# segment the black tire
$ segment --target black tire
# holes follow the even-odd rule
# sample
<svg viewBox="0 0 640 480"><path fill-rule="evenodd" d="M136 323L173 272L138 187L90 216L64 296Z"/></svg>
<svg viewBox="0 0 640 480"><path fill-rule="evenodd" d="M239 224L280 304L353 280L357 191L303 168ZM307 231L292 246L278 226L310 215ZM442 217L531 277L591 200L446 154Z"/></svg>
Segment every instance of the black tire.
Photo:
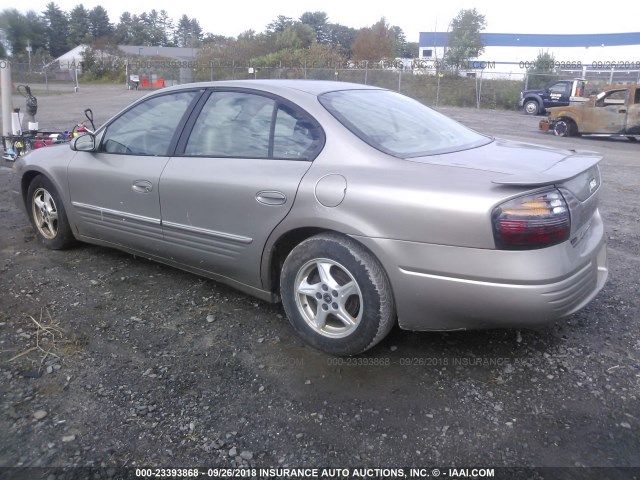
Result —
<svg viewBox="0 0 640 480"><path fill-rule="evenodd" d="M535 100L532 99L525 101L523 105L523 112L528 115L536 115L540 112L540 108L539 103Z"/></svg>
<svg viewBox="0 0 640 480"><path fill-rule="evenodd" d="M42 175L38 175L30 183L27 194L27 206L30 218L40 242L46 247L55 250L68 248L76 242L66 215L63 203L58 193L50 180Z"/></svg>
<svg viewBox="0 0 640 480"><path fill-rule="evenodd" d="M627 139L631 142L636 142L638 141L636 137L632 136L627 136Z"/></svg>
<svg viewBox="0 0 640 480"><path fill-rule="evenodd" d="M387 335L395 323L396 315L392 291L386 274L376 258L360 244L346 236L332 233L326 233L309 238L298 245L290 252L283 265L280 283L280 292L285 311L296 332L310 345L329 354L340 356L356 355L374 346Z"/></svg>
<svg viewBox="0 0 640 480"><path fill-rule="evenodd" d="M561 118L554 123L554 135L562 137L577 136L578 132L576 124L572 120L568 119Z"/></svg>
<svg viewBox="0 0 640 480"><path fill-rule="evenodd" d="M553 130L555 135L561 137L568 137L570 134L570 127L568 123L564 120L557 120L554 124Z"/></svg>

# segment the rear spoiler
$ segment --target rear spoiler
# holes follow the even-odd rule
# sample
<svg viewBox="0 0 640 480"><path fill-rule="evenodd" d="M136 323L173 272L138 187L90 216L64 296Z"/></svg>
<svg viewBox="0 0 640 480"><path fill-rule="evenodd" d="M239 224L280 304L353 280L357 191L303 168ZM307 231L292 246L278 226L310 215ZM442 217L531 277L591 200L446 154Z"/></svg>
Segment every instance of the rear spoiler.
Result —
<svg viewBox="0 0 640 480"><path fill-rule="evenodd" d="M601 156L590 153L578 153L566 157L545 171L537 173L531 173L506 176L502 179L492 180L492 183L510 186L543 186L556 184L573 178L596 165L602 160Z"/></svg>

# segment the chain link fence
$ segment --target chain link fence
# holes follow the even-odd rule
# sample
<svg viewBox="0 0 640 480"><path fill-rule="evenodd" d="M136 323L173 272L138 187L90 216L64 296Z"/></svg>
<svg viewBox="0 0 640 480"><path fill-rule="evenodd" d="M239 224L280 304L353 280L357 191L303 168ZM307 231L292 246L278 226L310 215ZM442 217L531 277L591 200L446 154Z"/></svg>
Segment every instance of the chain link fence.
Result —
<svg viewBox="0 0 640 480"><path fill-rule="evenodd" d="M83 65L56 63L38 68L34 65L22 64L12 64L12 75L14 86L20 84L36 84L38 93L81 88L83 82L104 82L105 78L113 83L121 83L124 88L151 89L186 83L221 80L262 79L299 79L330 80L366 84L398 91L433 106L451 106L517 110L520 91L530 88L541 88L561 79L587 78L589 87L587 93L593 93L610 84L640 83L640 70L602 69L563 70L553 74L530 74L524 69L507 70L506 66L501 66L462 71L458 75L440 74L436 70L427 68L414 68L411 62L394 62L390 64L339 64L318 66L309 64L291 65L284 64L266 65L243 62L216 60L205 62L198 60L147 59L142 57L131 60L123 58L104 64L94 64L92 69L83 70Z"/></svg>

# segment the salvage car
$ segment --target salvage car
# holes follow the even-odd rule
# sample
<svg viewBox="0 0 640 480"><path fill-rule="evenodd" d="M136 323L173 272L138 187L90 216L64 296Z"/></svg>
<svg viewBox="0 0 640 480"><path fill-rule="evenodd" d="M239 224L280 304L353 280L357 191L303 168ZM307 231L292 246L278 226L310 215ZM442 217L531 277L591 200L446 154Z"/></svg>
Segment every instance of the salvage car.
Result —
<svg viewBox="0 0 640 480"><path fill-rule="evenodd" d="M13 191L17 204L28 214L43 245L59 250L79 241L116 248L220 281L269 302L281 301L289 320L298 334L312 346L334 355L356 355L379 343L395 324L410 330L450 330L537 325L565 317L585 307L602 288L608 275L603 223L597 206L601 185L598 154L548 148L494 138L475 132L403 95L375 87L337 82L290 80L245 80L193 84L167 88L141 98L93 133L75 138L70 145L37 150L16 161Z"/></svg>
<svg viewBox="0 0 640 480"><path fill-rule="evenodd" d="M555 135L563 137L581 135L591 135L613 137L626 137L632 141L636 141L636 137L640 135L640 85L607 86L602 92L589 98L587 102L578 105L550 108L548 117L540 121L539 128L544 131L553 131Z"/></svg>

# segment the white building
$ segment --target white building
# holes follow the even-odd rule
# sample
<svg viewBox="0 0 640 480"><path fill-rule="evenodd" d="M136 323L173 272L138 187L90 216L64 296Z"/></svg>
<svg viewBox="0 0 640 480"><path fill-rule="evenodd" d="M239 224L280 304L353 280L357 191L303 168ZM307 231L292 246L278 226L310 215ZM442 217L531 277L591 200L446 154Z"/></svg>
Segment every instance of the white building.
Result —
<svg viewBox="0 0 640 480"><path fill-rule="evenodd" d="M525 74L528 68L532 67L540 52L547 52L553 56L558 70L581 72L585 74L587 70L615 70L618 77L622 70L630 72L629 79L635 82L639 81L634 71L640 75L640 31L627 33L583 34L528 34L506 33L480 33L485 49L481 56L471 62L467 71L474 72L483 70L488 73L492 70L506 74ZM421 32L419 40L420 63L428 69L433 68L442 60L449 36L449 32Z"/></svg>

